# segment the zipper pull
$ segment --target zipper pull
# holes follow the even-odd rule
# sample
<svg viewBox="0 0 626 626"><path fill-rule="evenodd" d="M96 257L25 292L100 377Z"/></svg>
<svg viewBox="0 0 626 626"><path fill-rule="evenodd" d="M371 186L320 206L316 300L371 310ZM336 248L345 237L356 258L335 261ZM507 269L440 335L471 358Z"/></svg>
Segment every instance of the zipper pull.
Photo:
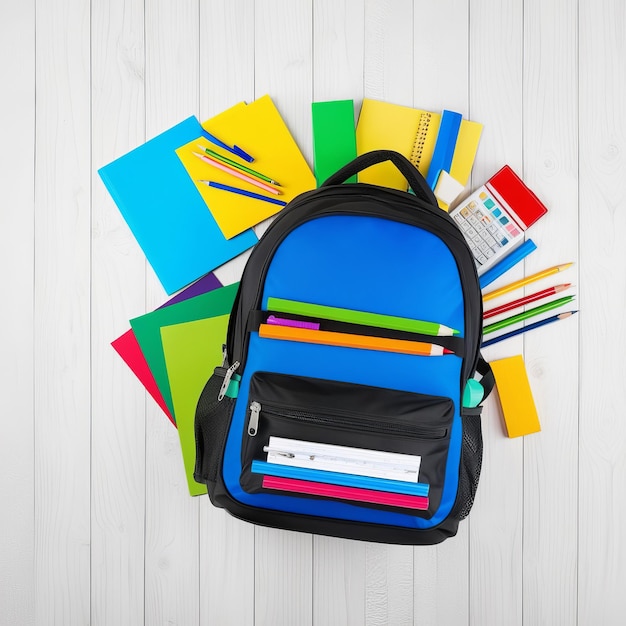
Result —
<svg viewBox="0 0 626 626"><path fill-rule="evenodd" d="M256 436L258 429L259 415L261 410L261 406L259 402L253 401L250 406L250 418L248 424L248 436Z"/></svg>
<svg viewBox="0 0 626 626"><path fill-rule="evenodd" d="M221 387L217 398L218 402L222 401L228 389L230 381L234 373L239 366L240 365L239 361L235 361L228 369L225 374L223 383Z"/></svg>

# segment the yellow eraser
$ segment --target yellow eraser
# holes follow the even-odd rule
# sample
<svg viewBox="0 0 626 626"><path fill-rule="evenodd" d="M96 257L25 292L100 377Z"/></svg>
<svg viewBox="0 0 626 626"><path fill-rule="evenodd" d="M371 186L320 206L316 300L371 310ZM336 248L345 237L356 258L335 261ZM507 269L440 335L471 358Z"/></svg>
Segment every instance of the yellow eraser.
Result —
<svg viewBox="0 0 626 626"><path fill-rule="evenodd" d="M495 379L508 437L517 437L541 431L539 421L523 358L520 354L516 356L490 362Z"/></svg>

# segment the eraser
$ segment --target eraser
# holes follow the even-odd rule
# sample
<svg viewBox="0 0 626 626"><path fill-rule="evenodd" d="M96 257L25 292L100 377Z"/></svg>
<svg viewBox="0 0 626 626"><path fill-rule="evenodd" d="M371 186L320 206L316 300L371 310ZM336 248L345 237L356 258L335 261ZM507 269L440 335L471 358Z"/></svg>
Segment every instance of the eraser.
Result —
<svg viewBox="0 0 626 626"><path fill-rule="evenodd" d="M539 420L531 390L524 361L520 355L489 362L494 375L508 437L517 437L541 431Z"/></svg>
<svg viewBox="0 0 626 626"><path fill-rule="evenodd" d="M434 194L438 200L447 205L451 205L463 192L465 188L464 185L452 177L449 173L444 170L441 170L434 189Z"/></svg>

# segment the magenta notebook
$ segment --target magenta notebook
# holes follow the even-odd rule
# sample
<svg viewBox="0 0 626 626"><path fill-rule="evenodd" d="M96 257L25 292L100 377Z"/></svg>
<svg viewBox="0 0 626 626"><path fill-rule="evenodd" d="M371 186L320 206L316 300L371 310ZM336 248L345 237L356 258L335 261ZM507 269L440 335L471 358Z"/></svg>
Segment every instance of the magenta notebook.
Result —
<svg viewBox="0 0 626 626"><path fill-rule="evenodd" d="M339 499L372 503L427 511L429 503L428 497L414 496L373 490L320 483L295 479L277 477L264 475L262 486L265 488L304 494L325 496Z"/></svg>

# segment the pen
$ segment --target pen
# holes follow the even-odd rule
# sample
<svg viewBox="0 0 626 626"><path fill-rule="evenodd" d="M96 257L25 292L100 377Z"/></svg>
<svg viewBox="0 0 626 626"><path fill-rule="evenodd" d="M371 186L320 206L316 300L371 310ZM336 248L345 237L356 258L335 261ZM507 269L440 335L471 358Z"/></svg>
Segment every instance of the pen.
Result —
<svg viewBox="0 0 626 626"><path fill-rule="evenodd" d="M575 298L571 295L538 306L521 313L512 316L497 322L487 325L483 329L483 334L487 334L501 329L505 327L530 318L540 314L559 307L570 302Z"/></svg>
<svg viewBox="0 0 626 626"><path fill-rule="evenodd" d="M250 155L237 146L235 145L231 147L207 131L202 127L202 132L205 137L212 143L218 146L243 159L248 162L254 161L254 158Z"/></svg>
<svg viewBox="0 0 626 626"><path fill-rule="evenodd" d="M233 193L243 195L255 199L260 200L281 206L286 206L286 202L242 189L207 180L199 180L198 182L205 184L210 187Z"/></svg>
<svg viewBox="0 0 626 626"><path fill-rule="evenodd" d="M193 154L208 164L229 174L271 193L278 195L282 193L279 190L272 187L267 184L256 179L210 157L193 151Z"/></svg>
<svg viewBox="0 0 626 626"><path fill-rule="evenodd" d="M532 275L509 284L503 287L483 295L483 301L487 301L531 283L553 274L564 270L574 264L571 262L569 263L563 264L551 267Z"/></svg>
<svg viewBox="0 0 626 626"><path fill-rule="evenodd" d="M216 152L198 143L197 147L204 151L209 156L226 164L241 170L266 182L273 185L280 186L278 182L271 179L271 178L235 161Z"/></svg>
<svg viewBox="0 0 626 626"><path fill-rule="evenodd" d="M545 325L565 319L578 312L579 311L569 311L571 312L562 313L533 323L516 330L504 334L483 342L481 346L483 348L501 341L518 335L540 327Z"/></svg>

